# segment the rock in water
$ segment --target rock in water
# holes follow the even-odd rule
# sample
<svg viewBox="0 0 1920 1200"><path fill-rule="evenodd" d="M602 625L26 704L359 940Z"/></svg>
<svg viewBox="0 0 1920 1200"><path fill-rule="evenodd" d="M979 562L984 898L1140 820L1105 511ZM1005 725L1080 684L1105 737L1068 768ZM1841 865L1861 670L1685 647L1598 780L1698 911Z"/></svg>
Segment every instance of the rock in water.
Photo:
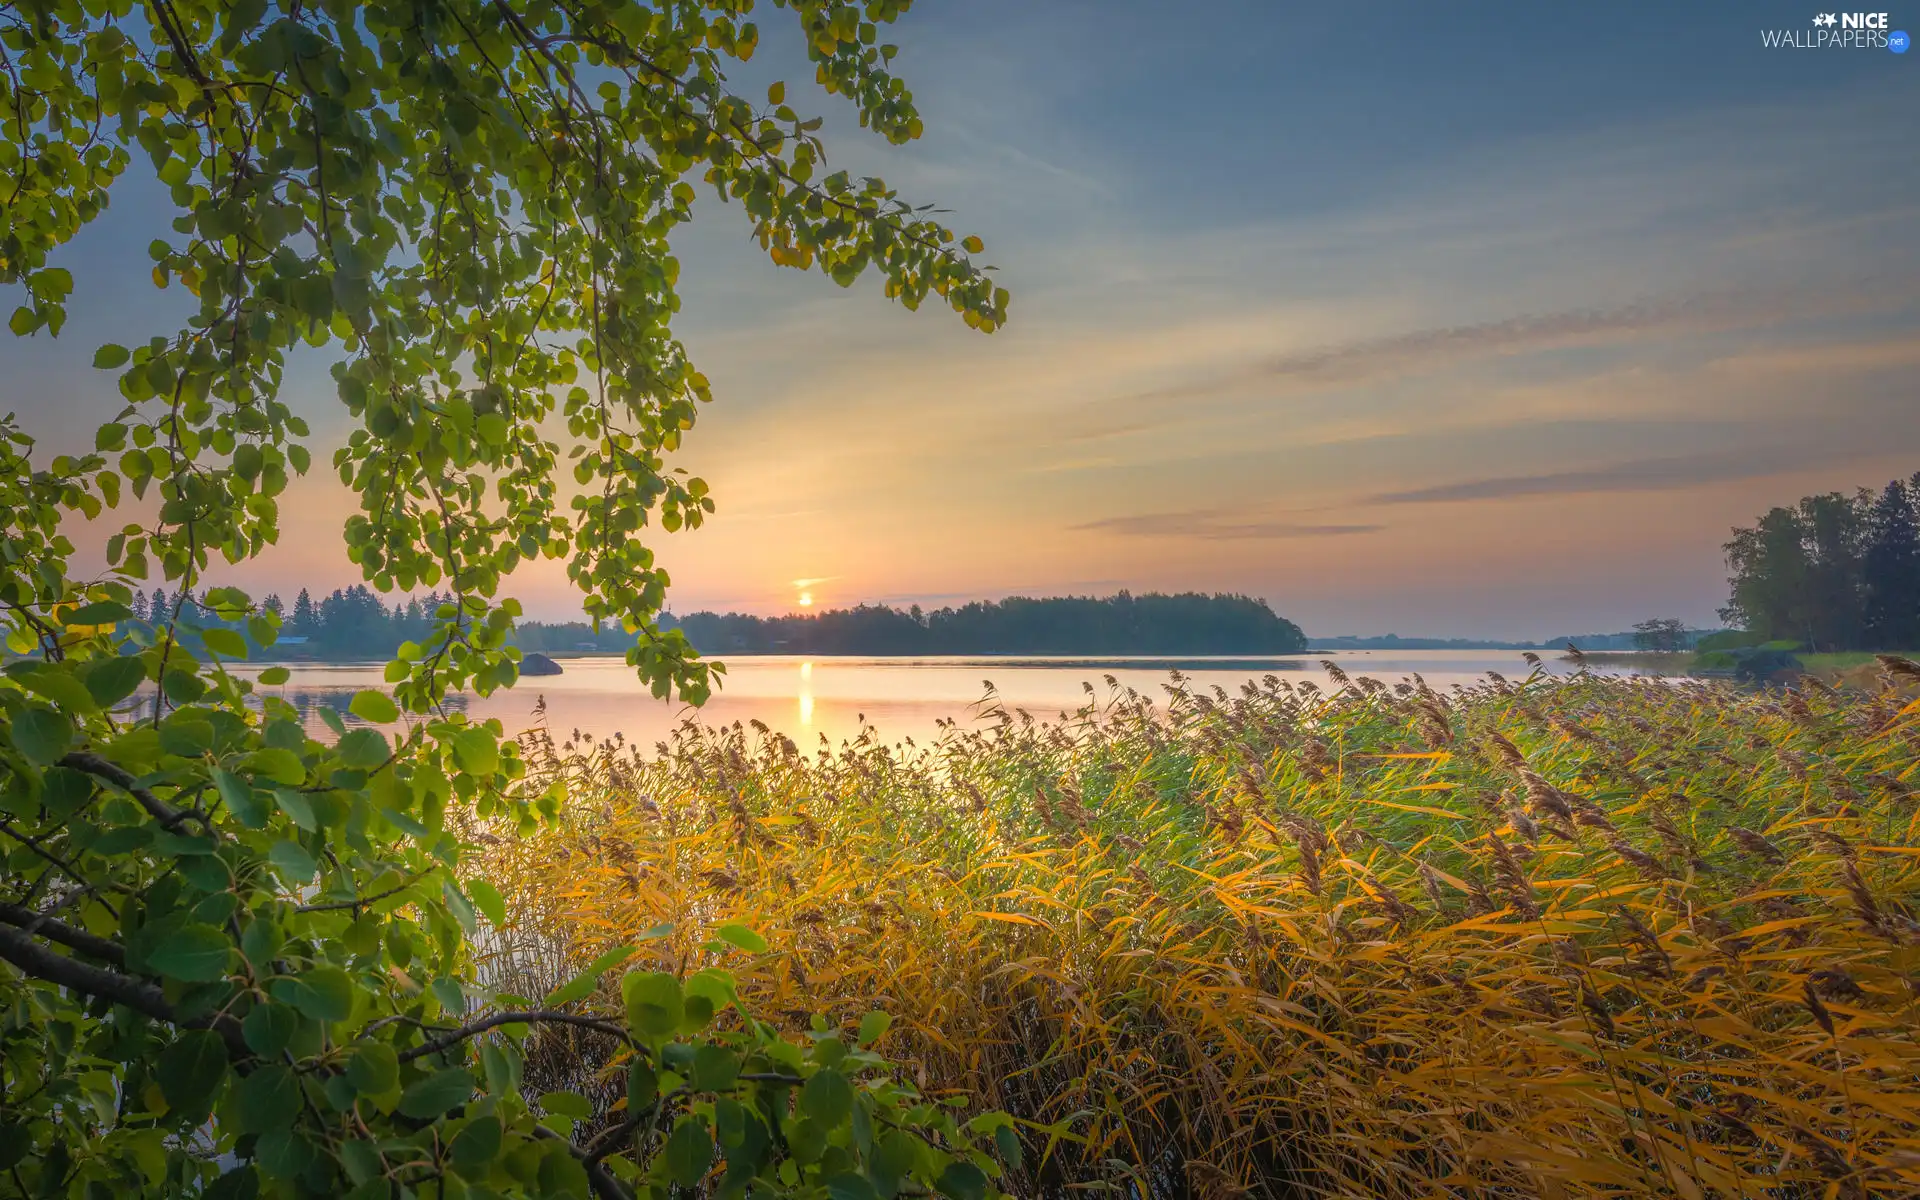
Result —
<svg viewBox="0 0 1920 1200"><path fill-rule="evenodd" d="M563 674L562 668L555 660L543 654L536 652L525 654L520 664L520 674L524 676L551 676Z"/></svg>

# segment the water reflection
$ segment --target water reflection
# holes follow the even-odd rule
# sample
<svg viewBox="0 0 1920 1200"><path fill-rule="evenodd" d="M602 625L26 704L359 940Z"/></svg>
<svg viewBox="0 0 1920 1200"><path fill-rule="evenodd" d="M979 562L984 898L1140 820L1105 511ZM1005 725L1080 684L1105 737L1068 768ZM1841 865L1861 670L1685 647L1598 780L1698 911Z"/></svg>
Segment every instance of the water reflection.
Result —
<svg viewBox="0 0 1920 1200"><path fill-rule="evenodd" d="M654 699L620 658L563 658L563 675L525 679L515 688L488 696L450 696L446 707L479 719L498 718L509 734L525 730L540 720L535 707L544 699L546 724L555 737L610 738L617 733L646 746L665 739L684 718L695 715L709 726L759 721L805 745L826 738L830 746L859 735L863 718L888 741L935 738L942 722L976 723L989 681L1005 710L1025 709L1039 719L1081 707L1089 684L1103 700L1110 680L1164 705L1170 669L1179 669L1194 690L1234 692L1268 674L1329 689L1339 684L1321 663L1324 656L1354 677L1369 676L1393 685L1417 673L1436 689L1484 682L1488 670L1523 680L1533 668L1518 651L1363 651L1276 659L1246 658L1185 659L1004 657L884 658L768 656L727 659L728 675L702 710ZM325 706L344 712L354 692L364 688L388 689L378 664L287 664L292 673L287 683L260 689L293 703L312 735L331 738L318 713ZM1542 669L1563 674L1571 665L1549 657Z"/></svg>
<svg viewBox="0 0 1920 1200"><path fill-rule="evenodd" d="M331 708L348 728L373 725L350 712L348 706L354 694L369 687L388 691L379 670L367 668L376 677L369 682L315 684L303 681L297 676L282 686L263 686L255 682L255 692L247 698L248 707L260 712L263 696L272 696L289 704L296 710L302 727L309 736L330 742L334 736L321 711ZM150 718L153 711L154 687L148 683L114 709L115 715L124 719ZM474 698L465 694L449 694L442 707L449 714L469 711ZM527 721L510 727L509 732L526 727Z"/></svg>

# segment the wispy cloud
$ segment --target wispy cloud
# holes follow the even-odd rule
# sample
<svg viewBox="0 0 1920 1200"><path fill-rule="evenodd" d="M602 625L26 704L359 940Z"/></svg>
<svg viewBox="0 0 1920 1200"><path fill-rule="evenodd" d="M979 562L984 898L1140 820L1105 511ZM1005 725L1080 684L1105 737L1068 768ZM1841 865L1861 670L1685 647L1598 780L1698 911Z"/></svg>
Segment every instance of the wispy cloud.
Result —
<svg viewBox="0 0 1920 1200"><path fill-rule="evenodd" d="M1305 393L1427 375L1474 361L1505 359L1581 347L1620 346L1741 331L1758 333L1792 323L1900 312L1920 299L1909 279L1852 279L1845 287L1711 293L1648 299L1620 306L1518 314L1497 320L1417 329L1367 339L1306 347L1240 365L1220 368L1192 379L1079 406L1060 442L1071 443L1132 435L1193 419L1191 408L1169 406L1169 402L1255 393L1272 402Z"/></svg>
<svg viewBox="0 0 1920 1200"><path fill-rule="evenodd" d="M1490 500L1531 496L1660 491L1695 488L1709 484L1773 476L1791 470L1873 457L1879 451L1869 446L1821 448L1782 446L1623 461L1603 467L1481 478L1416 489L1378 493L1360 502L1366 505L1401 505Z"/></svg>
<svg viewBox="0 0 1920 1200"><path fill-rule="evenodd" d="M1301 523L1282 520L1254 519L1222 510L1193 510L1142 514L1102 519L1072 526L1074 531L1115 533L1125 536L1217 540L1274 540L1346 536L1377 532L1386 527L1378 524L1343 524Z"/></svg>

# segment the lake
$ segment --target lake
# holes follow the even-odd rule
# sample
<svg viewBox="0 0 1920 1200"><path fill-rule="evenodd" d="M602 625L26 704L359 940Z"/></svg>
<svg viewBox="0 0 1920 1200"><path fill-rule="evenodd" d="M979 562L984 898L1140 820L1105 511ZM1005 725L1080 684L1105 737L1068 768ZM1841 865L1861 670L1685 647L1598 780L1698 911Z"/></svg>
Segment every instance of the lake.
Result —
<svg viewBox="0 0 1920 1200"><path fill-rule="evenodd" d="M1106 674L1164 704L1170 669L1178 668L1197 689L1219 686L1231 693L1266 674L1332 687L1321 660L1332 660L1348 673L1394 683L1417 673L1435 688L1483 682L1488 671L1523 680L1532 669L1519 651L1355 651L1276 658L931 657L919 658L751 656L725 660L729 674L698 717L710 726L758 720L808 749L856 737L865 721L887 742L933 739L941 719L971 722L990 683L1004 705L1046 720L1081 706L1090 683L1104 699ZM695 711L680 703L655 700L618 657L562 659L563 675L522 679L517 687L488 697L456 696L451 704L478 718L498 717L510 734L531 726L537 702L544 697L549 730L562 742L575 732L594 740L619 735L650 746ZM307 711L309 729L322 730L316 706L346 707L348 698L361 688L385 688L379 664L295 664L286 683L260 691L281 696ZM1571 666L1548 652L1543 669L1564 674Z"/></svg>

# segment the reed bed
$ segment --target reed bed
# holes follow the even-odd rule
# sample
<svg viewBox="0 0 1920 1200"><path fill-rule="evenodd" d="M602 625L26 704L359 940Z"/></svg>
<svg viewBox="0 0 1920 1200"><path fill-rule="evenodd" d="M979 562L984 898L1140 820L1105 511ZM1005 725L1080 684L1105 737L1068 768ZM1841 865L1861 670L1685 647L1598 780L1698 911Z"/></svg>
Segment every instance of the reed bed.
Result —
<svg viewBox="0 0 1920 1200"><path fill-rule="evenodd" d="M873 735L810 754L763 728L686 726L652 752L528 735L536 781L566 787L565 817L533 838L488 840L486 868L516 914L507 940L577 963L671 923L636 959L688 970L705 964L716 924L745 922L773 947L731 967L759 1013L803 1028L811 1013L850 1023L877 1006L895 1017L883 1047L931 1093L958 1092L1019 1117L1029 1153L1012 1189L1026 1195L1409 1197L1847 1197L1920 1195L1920 707L1896 687L1920 669L1894 659L1876 689L1740 691L1726 685L1579 675L1449 689L1343 677L1332 692L1269 678L1234 695L1192 689L1176 674L1160 700L1110 686L1058 722L985 705L986 728L949 727L933 746L885 746Z"/></svg>

